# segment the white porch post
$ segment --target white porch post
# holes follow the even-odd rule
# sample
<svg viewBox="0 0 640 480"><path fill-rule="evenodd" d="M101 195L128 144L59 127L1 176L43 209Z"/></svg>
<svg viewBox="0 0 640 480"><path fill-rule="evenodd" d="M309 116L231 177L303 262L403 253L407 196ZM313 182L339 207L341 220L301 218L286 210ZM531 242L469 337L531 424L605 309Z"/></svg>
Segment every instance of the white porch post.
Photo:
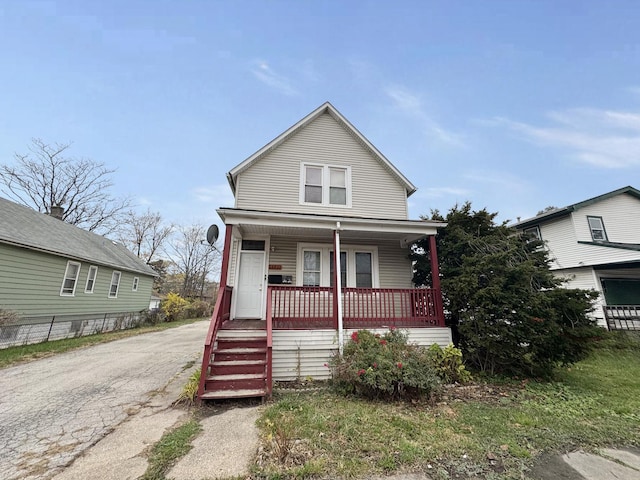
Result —
<svg viewBox="0 0 640 480"><path fill-rule="evenodd" d="M336 288L335 295L337 295L336 310L337 308L338 338L340 356L343 352L344 340L342 301L341 269L340 254L340 236L339 231L341 227L340 222L336 222L336 228L334 234L334 271L336 276L335 283Z"/></svg>

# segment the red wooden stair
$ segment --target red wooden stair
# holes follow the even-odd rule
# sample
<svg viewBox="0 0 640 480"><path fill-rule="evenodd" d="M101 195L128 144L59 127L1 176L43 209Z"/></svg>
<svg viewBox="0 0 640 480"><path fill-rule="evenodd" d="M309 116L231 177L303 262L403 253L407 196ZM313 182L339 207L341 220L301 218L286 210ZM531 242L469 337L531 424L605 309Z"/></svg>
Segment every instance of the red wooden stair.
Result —
<svg viewBox="0 0 640 480"><path fill-rule="evenodd" d="M199 398L205 400L251 397L263 397L268 394L267 381L267 335L265 330L221 330L217 332L215 343L211 351L204 383L204 391Z"/></svg>

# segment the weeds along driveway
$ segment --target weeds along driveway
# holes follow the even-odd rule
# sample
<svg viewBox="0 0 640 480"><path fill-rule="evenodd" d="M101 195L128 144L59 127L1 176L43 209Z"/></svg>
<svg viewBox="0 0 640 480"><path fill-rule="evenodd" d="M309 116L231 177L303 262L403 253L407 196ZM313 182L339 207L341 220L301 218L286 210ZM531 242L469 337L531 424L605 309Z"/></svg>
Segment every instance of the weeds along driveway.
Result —
<svg viewBox="0 0 640 480"><path fill-rule="evenodd" d="M0 478L8 480L19 479L49 478L90 446L94 444L147 402L154 392L160 390L189 363L199 361L209 323L202 321L176 328L135 336L66 353L0 370Z"/></svg>

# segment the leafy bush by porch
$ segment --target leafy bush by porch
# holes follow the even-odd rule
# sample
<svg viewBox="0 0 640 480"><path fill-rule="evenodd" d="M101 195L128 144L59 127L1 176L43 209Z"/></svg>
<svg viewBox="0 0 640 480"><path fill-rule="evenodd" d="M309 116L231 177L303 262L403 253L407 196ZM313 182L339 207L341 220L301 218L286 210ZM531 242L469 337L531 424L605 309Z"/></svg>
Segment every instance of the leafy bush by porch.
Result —
<svg viewBox="0 0 640 480"><path fill-rule="evenodd" d="M332 358L329 365L332 373L332 385L340 392L347 394L355 394L369 398L397 398L419 396L429 396L439 389L440 381L432 365L428 352L424 349L408 343L407 334L395 329L391 329L382 335L373 333L367 330L360 330L352 334L351 339L345 346L343 356L337 355Z"/></svg>

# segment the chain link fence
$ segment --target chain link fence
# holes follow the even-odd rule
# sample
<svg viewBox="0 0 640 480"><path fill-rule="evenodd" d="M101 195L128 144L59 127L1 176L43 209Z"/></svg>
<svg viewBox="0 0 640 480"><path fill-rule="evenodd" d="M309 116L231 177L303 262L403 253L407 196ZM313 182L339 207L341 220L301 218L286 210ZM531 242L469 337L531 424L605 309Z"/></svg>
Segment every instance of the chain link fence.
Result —
<svg viewBox="0 0 640 480"><path fill-rule="evenodd" d="M137 327L143 323L145 318L145 312L120 312L117 313L79 314L71 315L55 315L31 317L21 317L15 321L0 324L0 349L16 346L39 343L54 340L77 337Z"/></svg>

